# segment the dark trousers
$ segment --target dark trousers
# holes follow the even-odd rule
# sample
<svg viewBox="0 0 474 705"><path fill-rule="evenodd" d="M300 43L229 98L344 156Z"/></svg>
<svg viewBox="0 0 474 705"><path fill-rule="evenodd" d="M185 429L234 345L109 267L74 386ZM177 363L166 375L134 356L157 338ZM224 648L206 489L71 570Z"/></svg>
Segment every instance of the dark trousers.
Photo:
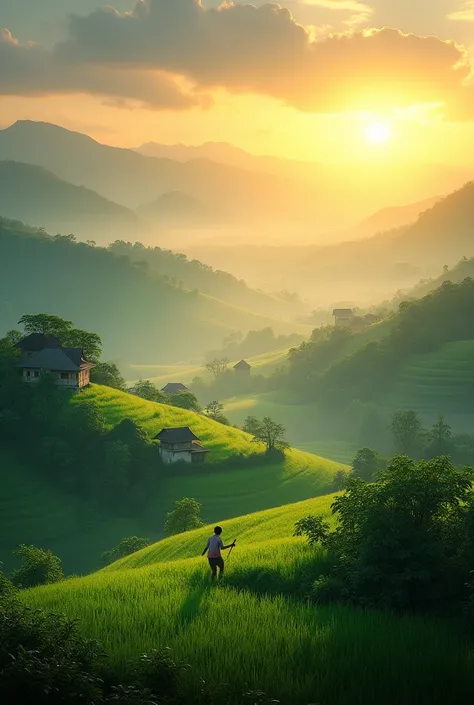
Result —
<svg viewBox="0 0 474 705"><path fill-rule="evenodd" d="M224 571L224 561L222 557L208 558L208 559L212 572L212 579L215 580L217 573L217 568L219 568L219 577L221 577Z"/></svg>

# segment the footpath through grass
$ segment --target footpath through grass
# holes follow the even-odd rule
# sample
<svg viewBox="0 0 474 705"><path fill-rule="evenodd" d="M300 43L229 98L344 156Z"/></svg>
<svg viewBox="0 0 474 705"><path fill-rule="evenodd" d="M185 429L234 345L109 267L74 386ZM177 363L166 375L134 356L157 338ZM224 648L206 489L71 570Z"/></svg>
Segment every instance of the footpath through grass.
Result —
<svg viewBox="0 0 474 705"><path fill-rule="evenodd" d="M289 509L286 538L258 538L283 534L283 524L277 515L267 517L271 530L259 516L252 535L251 518L242 518L241 540L231 556L223 584L210 586L206 559L198 557L172 561L169 557L194 553L211 529L169 539L101 572L86 577L25 592L22 597L33 606L61 612L80 619L83 633L101 640L111 655L112 665L126 670L128 659L157 647L170 646L174 659L182 659L193 665L185 680L185 695L198 703L199 677L212 684L227 683L237 691L260 688L288 705L397 705L408 703L418 705L466 705L474 696L474 679L468 642L454 623L419 617L399 617L342 606L321 607L306 603L303 594L308 567L315 561L324 561L324 557L308 547L302 539L292 538L289 523L308 512L307 505ZM227 537L234 527L228 523L225 527Z"/></svg>

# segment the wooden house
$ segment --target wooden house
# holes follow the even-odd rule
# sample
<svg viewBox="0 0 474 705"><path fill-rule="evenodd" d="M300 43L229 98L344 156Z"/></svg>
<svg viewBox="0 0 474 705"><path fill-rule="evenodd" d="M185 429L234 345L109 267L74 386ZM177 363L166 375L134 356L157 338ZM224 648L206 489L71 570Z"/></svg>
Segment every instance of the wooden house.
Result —
<svg viewBox="0 0 474 705"><path fill-rule="evenodd" d="M237 375L242 376L249 376L251 371L251 365L243 359L235 365L234 366L234 370Z"/></svg>
<svg viewBox="0 0 474 705"><path fill-rule="evenodd" d="M349 326L353 319L355 314L353 309L347 308L339 308L333 310L333 315L335 319L335 325L337 328Z"/></svg>
<svg viewBox="0 0 474 705"><path fill-rule="evenodd" d="M154 439L160 441L159 449L161 458L164 463L169 464L178 462L193 463L201 463L205 461L206 455L209 451L202 446L199 438L187 427L178 427L176 428L164 428Z"/></svg>
<svg viewBox="0 0 474 705"><path fill-rule="evenodd" d="M90 371L95 365L85 359L82 348L64 348L59 340L53 336L41 334L31 334L17 344L22 354L21 360L16 366L22 370L23 380L29 384L38 383L42 375L47 373L52 376L57 386L76 393L90 384Z"/></svg>
<svg viewBox="0 0 474 705"><path fill-rule="evenodd" d="M187 387L184 384L180 383L169 383L164 387L160 390L170 396L180 392L189 391Z"/></svg>

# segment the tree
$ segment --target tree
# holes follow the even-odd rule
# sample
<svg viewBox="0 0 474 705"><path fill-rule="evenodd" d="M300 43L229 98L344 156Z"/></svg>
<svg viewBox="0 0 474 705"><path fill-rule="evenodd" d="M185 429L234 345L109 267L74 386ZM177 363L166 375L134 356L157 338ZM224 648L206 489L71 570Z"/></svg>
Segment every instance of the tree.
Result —
<svg viewBox="0 0 474 705"><path fill-rule="evenodd" d="M352 464L353 477L358 477L367 482L372 482L379 471L383 469L386 465L385 461L379 453L368 448L363 448L358 451Z"/></svg>
<svg viewBox="0 0 474 705"><path fill-rule="evenodd" d="M227 370L230 361L226 357L220 358L215 357L211 362L205 364L206 371L213 375L217 379L223 375Z"/></svg>
<svg viewBox="0 0 474 705"><path fill-rule="evenodd" d="M20 342L23 338L23 334L20 331L12 329L14 330L8 330L5 336L6 340L13 345L15 345Z"/></svg>
<svg viewBox="0 0 474 705"><path fill-rule="evenodd" d="M197 398L195 394L188 390L184 391L181 391L174 394L169 397L169 404L176 407L181 408L199 413L201 411L201 407Z"/></svg>
<svg viewBox="0 0 474 705"><path fill-rule="evenodd" d="M474 549L474 505L472 497L474 468L456 469L447 457L417 462L405 456L396 456L373 484L366 483L357 477L350 478L346 492L335 499L332 509L337 518L337 528L317 537L329 554L328 573L319 584L323 591L328 580L338 581L341 589L335 597L366 606L394 609L423 610L462 605L467 596Z"/></svg>
<svg viewBox="0 0 474 705"><path fill-rule="evenodd" d="M420 419L414 410L397 412L393 415L390 427L393 436L396 453L413 457L418 457L423 443L423 428Z"/></svg>
<svg viewBox="0 0 474 705"><path fill-rule="evenodd" d="M275 422L269 417L264 417L261 422L254 417L247 417L244 426L244 430L254 436L253 442L258 443L265 444L268 453L274 450L284 451L290 448L289 443L283 438L285 434L285 429L283 425Z"/></svg>
<svg viewBox="0 0 474 705"><path fill-rule="evenodd" d="M20 567L12 572L11 578L14 585L23 588L28 588L58 582L64 579L64 574L61 567L61 560L49 550L45 550L32 545L21 544L16 551L12 554L22 562Z"/></svg>
<svg viewBox="0 0 474 705"><path fill-rule="evenodd" d="M82 348L84 354L87 359L92 362L98 361L101 355L102 349L102 340L99 335L78 329L66 330L62 337L62 343L65 347L78 348Z"/></svg>
<svg viewBox="0 0 474 705"><path fill-rule="evenodd" d="M126 383L119 370L116 364L112 362L103 362L97 364L95 368L92 369L91 374L91 381L96 384L103 385L123 391L127 391Z"/></svg>
<svg viewBox="0 0 474 705"><path fill-rule="evenodd" d="M331 488L333 492L338 492L346 489L349 477L349 473L343 469L339 469L335 474L333 479Z"/></svg>
<svg viewBox="0 0 474 705"><path fill-rule="evenodd" d="M169 403L169 397L159 390L153 383L148 380L140 380L127 390L132 394L138 396L147 400L162 403Z"/></svg>
<svg viewBox="0 0 474 705"><path fill-rule="evenodd" d="M172 511L167 513L165 521L165 533L169 535L173 535L195 529L203 526L203 521L201 520L200 513L202 505L193 498L184 498L175 502L175 506Z"/></svg>
<svg viewBox="0 0 474 705"><path fill-rule="evenodd" d="M223 414L224 406L223 404L216 400L212 401L205 407L204 412L207 416L215 421L223 424L224 425L230 425L229 419Z"/></svg>
<svg viewBox="0 0 474 705"><path fill-rule="evenodd" d="M451 426L444 422L444 419L441 415L438 420L428 432L428 445L426 449L426 454L428 458L432 458L442 455L451 455L455 446L453 434Z"/></svg>
<svg viewBox="0 0 474 705"><path fill-rule="evenodd" d="M26 334L37 333L49 334L56 336L62 341L62 337L70 330L73 328L73 323L58 316L49 314L24 314L17 323L23 326Z"/></svg>
<svg viewBox="0 0 474 705"><path fill-rule="evenodd" d="M146 538L142 538L135 536L124 538L118 545L112 549L103 553L101 557L102 566L108 565L124 557L132 554L150 545L151 543L150 539Z"/></svg>

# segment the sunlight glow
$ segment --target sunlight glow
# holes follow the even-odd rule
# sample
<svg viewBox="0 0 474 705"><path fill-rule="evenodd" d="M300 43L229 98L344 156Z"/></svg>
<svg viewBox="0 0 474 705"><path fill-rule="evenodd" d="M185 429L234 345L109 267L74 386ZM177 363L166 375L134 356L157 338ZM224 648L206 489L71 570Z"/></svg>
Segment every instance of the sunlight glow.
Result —
<svg viewBox="0 0 474 705"><path fill-rule="evenodd" d="M384 144L391 138L392 134L390 128L387 123L377 122L372 123L368 124L365 130L365 136L368 141L377 144Z"/></svg>

